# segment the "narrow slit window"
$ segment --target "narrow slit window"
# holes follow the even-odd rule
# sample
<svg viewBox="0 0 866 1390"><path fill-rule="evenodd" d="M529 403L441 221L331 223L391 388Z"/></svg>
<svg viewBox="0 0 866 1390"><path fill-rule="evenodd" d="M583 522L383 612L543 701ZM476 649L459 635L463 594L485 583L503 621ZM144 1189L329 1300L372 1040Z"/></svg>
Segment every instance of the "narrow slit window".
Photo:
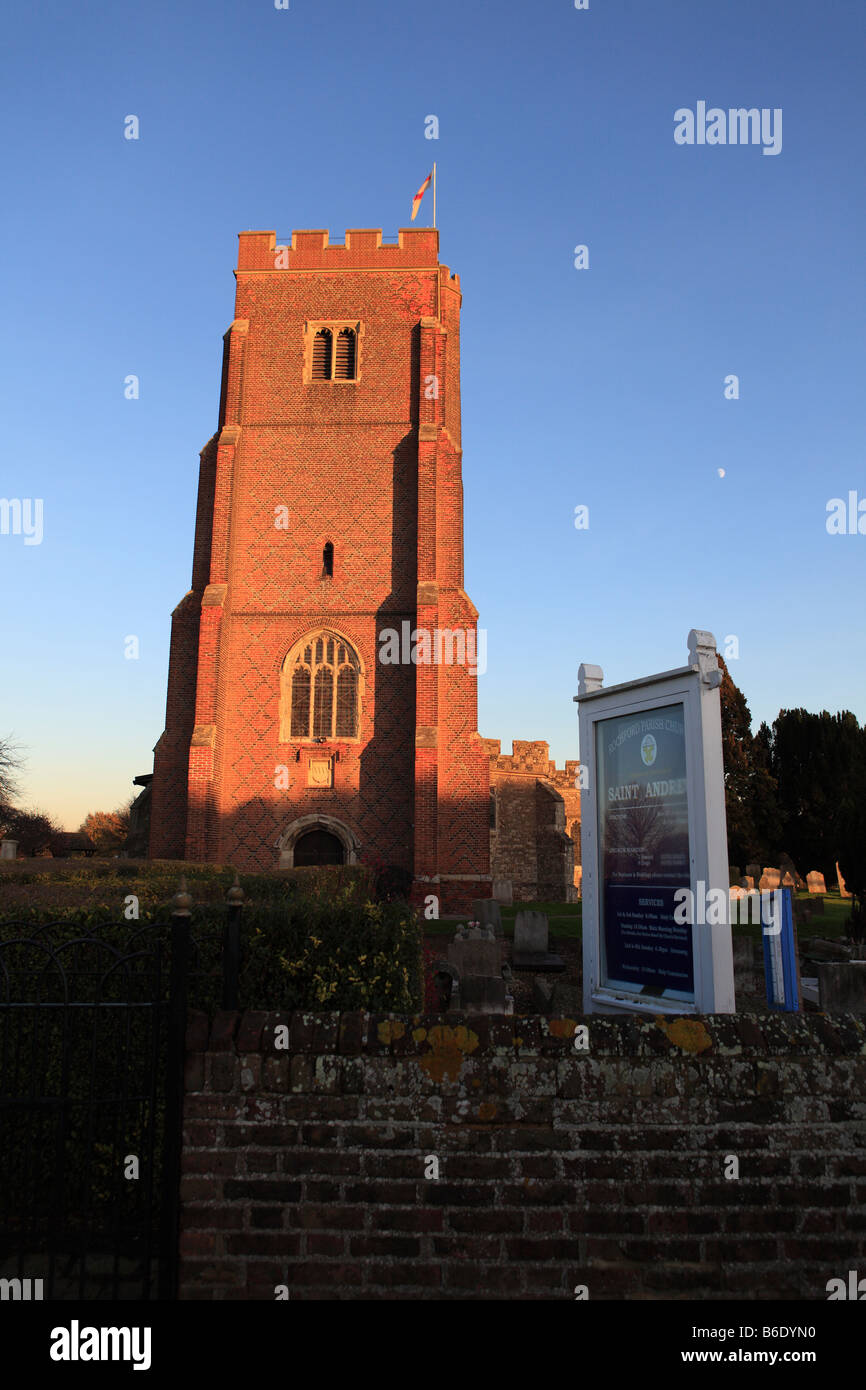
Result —
<svg viewBox="0 0 866 1390"><path fill-rule="evenodd" d="M333 577L334 547L332 543L328 542L323 549L323 577Z"/></svg>

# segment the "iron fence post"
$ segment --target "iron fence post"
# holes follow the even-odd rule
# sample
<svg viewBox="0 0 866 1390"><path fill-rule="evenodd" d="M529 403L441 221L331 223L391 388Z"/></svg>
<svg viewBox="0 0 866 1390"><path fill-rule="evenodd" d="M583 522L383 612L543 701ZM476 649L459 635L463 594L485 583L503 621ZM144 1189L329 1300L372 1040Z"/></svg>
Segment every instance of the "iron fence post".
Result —
<svg viewBox="0 0 866 1390"><path fill-rule="evenodd" d="M238 1007L240 959L240 921L244 900L244 894L236 873L234 881L227 894L227 916L223 939L222 970L223 981L222 1008L227 1011L236 1011Z"/></svg>
<svg viewBox="0 0 866 1390"><path fill-rule="evenodd" d="M176 1299L178 1287L180 1172L181 1163L187 1002L187 985L190 956L190 919L193 900L183 875L172 903L170 990L168 1013L166 1100L162 1217L162 1248L160 1264L159 1299Z"/></svg>

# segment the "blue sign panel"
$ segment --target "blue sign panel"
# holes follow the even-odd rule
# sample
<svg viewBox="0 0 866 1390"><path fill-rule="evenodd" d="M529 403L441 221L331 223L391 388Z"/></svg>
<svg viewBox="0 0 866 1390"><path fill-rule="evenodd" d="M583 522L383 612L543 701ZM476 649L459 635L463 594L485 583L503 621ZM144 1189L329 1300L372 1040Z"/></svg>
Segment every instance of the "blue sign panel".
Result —
<svg viewBox="0 0 866 1390"><path fill-rule="evenodd" d="M762 933L767 999L769 1006L775 1010L795 1012L801 1008L797 962L797 950L794 930L792 889L786 888L772 891L781 894L782 903L781 918L778 913L761 912L764 923ZM771 930L778 922L780 927L777 931Z"/></svg>
<svg viewBox="0 0 866 1390"><path fill-rule="evenodd" d="M599 721L596 725L602 933L605 960L602 978L607 988L656 995L683 1001L694 1001L694 978L691 925L676 923L674 894L691 884L683 704L679 703L648 711Z"/></svg>

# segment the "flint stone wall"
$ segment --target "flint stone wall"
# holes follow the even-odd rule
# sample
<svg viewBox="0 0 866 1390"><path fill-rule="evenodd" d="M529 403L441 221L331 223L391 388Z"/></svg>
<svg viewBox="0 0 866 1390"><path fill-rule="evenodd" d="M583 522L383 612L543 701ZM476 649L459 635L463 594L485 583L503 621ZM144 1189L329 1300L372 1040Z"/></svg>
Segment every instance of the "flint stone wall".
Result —
<svg viewBox="0 0 866 1390"><path fill-rule="evenodd" d="M695 1019L392 1017L355 1014L289 1015L249 1013L191 1017L188 1035L182 1190L180 1298L269 1300L283 1283L293 1299L573 1299L575 1286L586 1285L590 1299L669 1298L826 1299L826 1281L866 1264L866 1028L855 1016L711 1016ZM574 1051L575 1023L588 1026L588 1051ZM274 1050L275 1027L289 1026L289 1051ZM728 1155L739 1160L739 1179L725 1179ZM424 1178L432 1156L438 1160L439 1178Z"/></svg>

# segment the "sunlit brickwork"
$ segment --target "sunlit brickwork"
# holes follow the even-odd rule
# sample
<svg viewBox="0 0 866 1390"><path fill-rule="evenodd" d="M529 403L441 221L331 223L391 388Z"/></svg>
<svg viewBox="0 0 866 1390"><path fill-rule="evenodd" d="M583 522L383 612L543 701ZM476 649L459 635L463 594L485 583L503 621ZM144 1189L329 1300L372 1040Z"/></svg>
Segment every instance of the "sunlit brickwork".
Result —
<svg viewBox="0 0 866 1390"><path fill-rule="evenodd" d="M379 660L382 631L411 628L475 630L477 613L464 590L459 358L460 280L439 262L436 229L408 229L389 245L378 231L348 230L344 244L331 245L326 231L294 232L290 247L278 248L273 231L240 234L235 318L226 336L218 432L202 452L191 589L173 614L166 726L156 748L150 854L263 869L295 862L297 835L317 823L337 838L344 860L377 860L413 872L416 896L435 894L443 911L490 893L488 815L489 761L477 731L477 677L469 664L384 664ZM358 738L293 739L280 713L282 664L300 639L321 629L351 644L360 668ZM323 325L343 354L333 376L322 380L324 355Z"/></svg>

